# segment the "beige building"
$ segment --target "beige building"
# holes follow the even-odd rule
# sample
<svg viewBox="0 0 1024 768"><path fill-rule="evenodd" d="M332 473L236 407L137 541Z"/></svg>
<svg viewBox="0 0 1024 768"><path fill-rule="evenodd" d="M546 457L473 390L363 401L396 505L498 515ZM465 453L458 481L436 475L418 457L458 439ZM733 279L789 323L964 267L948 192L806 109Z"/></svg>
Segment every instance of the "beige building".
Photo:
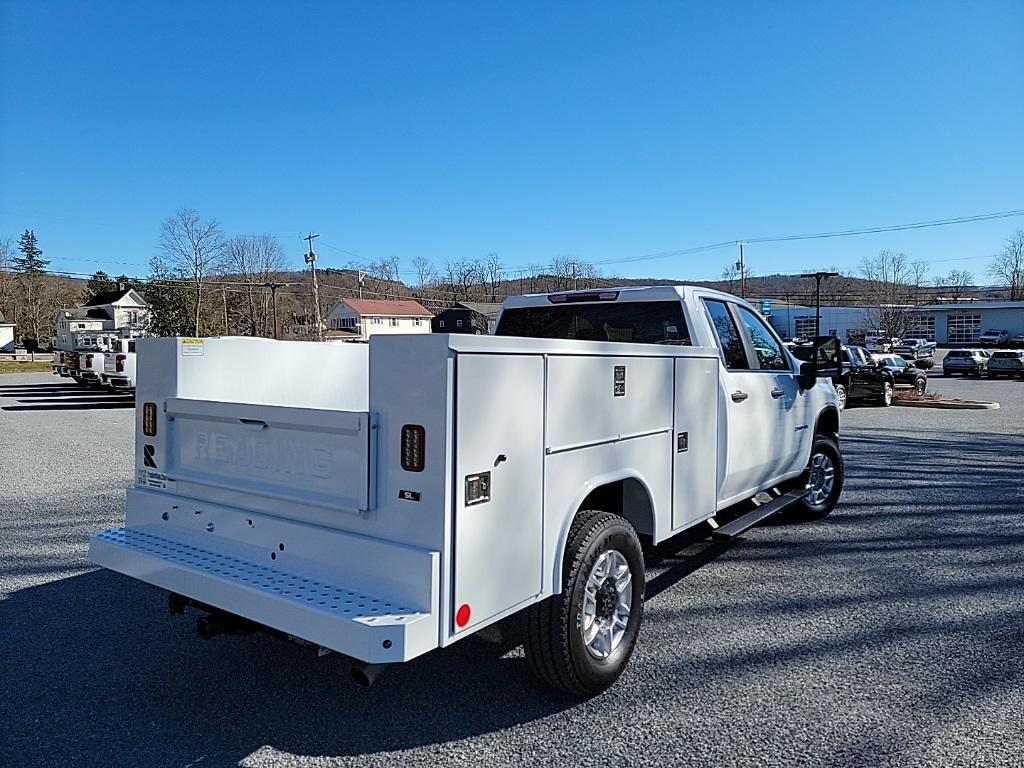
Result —
<svg viewBox="0 0 1024 768"><path fill-rule="evenodd" d="M343 299L333 307L327 317L327 339L334 340L366 341L371 336L379 334L408 334L429 333L432 314L416 301L407 299L395 300Z"/></svg>

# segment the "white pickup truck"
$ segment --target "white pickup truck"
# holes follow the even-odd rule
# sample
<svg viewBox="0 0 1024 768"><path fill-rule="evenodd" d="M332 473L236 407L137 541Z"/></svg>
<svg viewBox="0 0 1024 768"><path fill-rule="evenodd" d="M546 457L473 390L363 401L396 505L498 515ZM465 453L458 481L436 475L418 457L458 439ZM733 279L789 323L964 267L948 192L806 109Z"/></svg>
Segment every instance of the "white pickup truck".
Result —
<svg viewBox="0 0 1024 768"><path fill-rule="evenodd" d="M136 482L127 492L125 527L98 532L91 538L91 561L170 591L172 609L200 608L199 634L264 630L349 657L355 681L368 686L385 664L409 660L510 617L522 622L529 665L544 682L578 697L596 694L615 682L633 652L642 619L645 579L641 540L657 543L703 522L720 537L734 536L784 507L798 518L824 518L843 490L843 462L838 446L839 414L827 367L837 361L834 340L818 340L819 354L800 364L752 307L731 295L692 287L650 287L516 297L506 301L494 335L374 336L368 345L336 345L241 338L139 340Z"/></svg>
<svg viewBox="0 0 1024 768"><path fill-rule="evenodd" d="M103 386L113 389L135 389L137 356L136 349L136 339L114 339L110 350L103 356L101 382Z"/></svg>

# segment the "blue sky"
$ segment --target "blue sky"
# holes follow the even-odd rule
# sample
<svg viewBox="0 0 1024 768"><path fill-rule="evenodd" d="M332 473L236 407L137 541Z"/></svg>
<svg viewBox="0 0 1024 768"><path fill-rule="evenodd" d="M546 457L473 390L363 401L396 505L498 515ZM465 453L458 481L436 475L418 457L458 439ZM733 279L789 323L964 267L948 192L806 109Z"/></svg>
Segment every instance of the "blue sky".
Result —
<svg viewBox="0 0 1024 768"><path fill-rule="evenodd" d="M744 238L885 225L1023 208L1024 148L1024 2L476 3L0 2L0 236L34 228L53 269L145 274L162 219L183 204L221 221L227 233L274 232L300 266L305 231L319 231L322 267L397 255L409 270L416 255L437 262L498 252L510 268L546 262L561 254L598 262ZM961 267L983 274L986 262L1024 217L927 230L748 247L748 264L759 274L827 266L854 269L863 257L888 246L933 263L936 275ZM700 279L716 277L736 253L727 250L602 267L604 274Z"/></svg>

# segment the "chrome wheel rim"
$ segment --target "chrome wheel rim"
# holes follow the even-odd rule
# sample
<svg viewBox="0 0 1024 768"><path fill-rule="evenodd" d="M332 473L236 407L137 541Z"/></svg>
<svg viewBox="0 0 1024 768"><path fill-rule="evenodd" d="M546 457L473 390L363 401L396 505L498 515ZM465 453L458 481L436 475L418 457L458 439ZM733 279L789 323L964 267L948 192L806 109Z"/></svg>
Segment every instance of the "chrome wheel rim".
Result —
<svg viewBox="0 0 1024 768"><path fill-rule="evenodd" d="M926 383L924 380L920 380L915 384L915 389L919 394L923 394L926 390Z"/></svg>
<svg viewBox="0 0 1024 768"><path fill-rule="evenodd" d="M605 659L616 650L624 638L632 606L632 577L627 560L618 550L608 550L601 554L591 570L586 583L583 604L581 631L583 641L589 653L596 658Z"/></svg>
<svg viewBox="0 0 1024 768"><path fill-rule="evenodd" d="M832 492L835 482L835 467L830 457L823 453L816 453L811 457L808 485L807 498L812 505L816 506L824 503Z"/></svg>
<svg viewBox="0 0 1024 768"><path fill-rule="evenodd" d="M837 403L839 410L844 410L846 405L847 395L845 387L841 386L837 388Z"/></svg>
<svg viewBox="0 0 1024 768"><path fill-rule="evenodd" d="M891 404L892 398L892 386L887 383L884 386L884 398L887 405Z"/></svg>

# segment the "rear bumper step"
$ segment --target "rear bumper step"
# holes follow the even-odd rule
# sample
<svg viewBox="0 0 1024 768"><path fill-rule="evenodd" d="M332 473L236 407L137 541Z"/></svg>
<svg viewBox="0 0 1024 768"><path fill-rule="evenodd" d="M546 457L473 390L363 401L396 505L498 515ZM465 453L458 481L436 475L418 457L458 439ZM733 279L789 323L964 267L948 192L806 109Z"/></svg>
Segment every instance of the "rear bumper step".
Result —
<svg viewBox="0 0 1024 768"><path fill-rule="evenodd" d="M796 489L776 498L758 507L714 531L711 537L721 540L731 539L743 533L750 528L802 499L806 494L806 489Z"/></svg>
<svg viewBox="0 0 1024 768"><path fill-rule="evenodd" d="M337 583L260 564L140 529L119 528L102 531L91 537L89 557L92 562L279 631L372 664L407 660L437 646L438 636L436 616Z"/></svg>

